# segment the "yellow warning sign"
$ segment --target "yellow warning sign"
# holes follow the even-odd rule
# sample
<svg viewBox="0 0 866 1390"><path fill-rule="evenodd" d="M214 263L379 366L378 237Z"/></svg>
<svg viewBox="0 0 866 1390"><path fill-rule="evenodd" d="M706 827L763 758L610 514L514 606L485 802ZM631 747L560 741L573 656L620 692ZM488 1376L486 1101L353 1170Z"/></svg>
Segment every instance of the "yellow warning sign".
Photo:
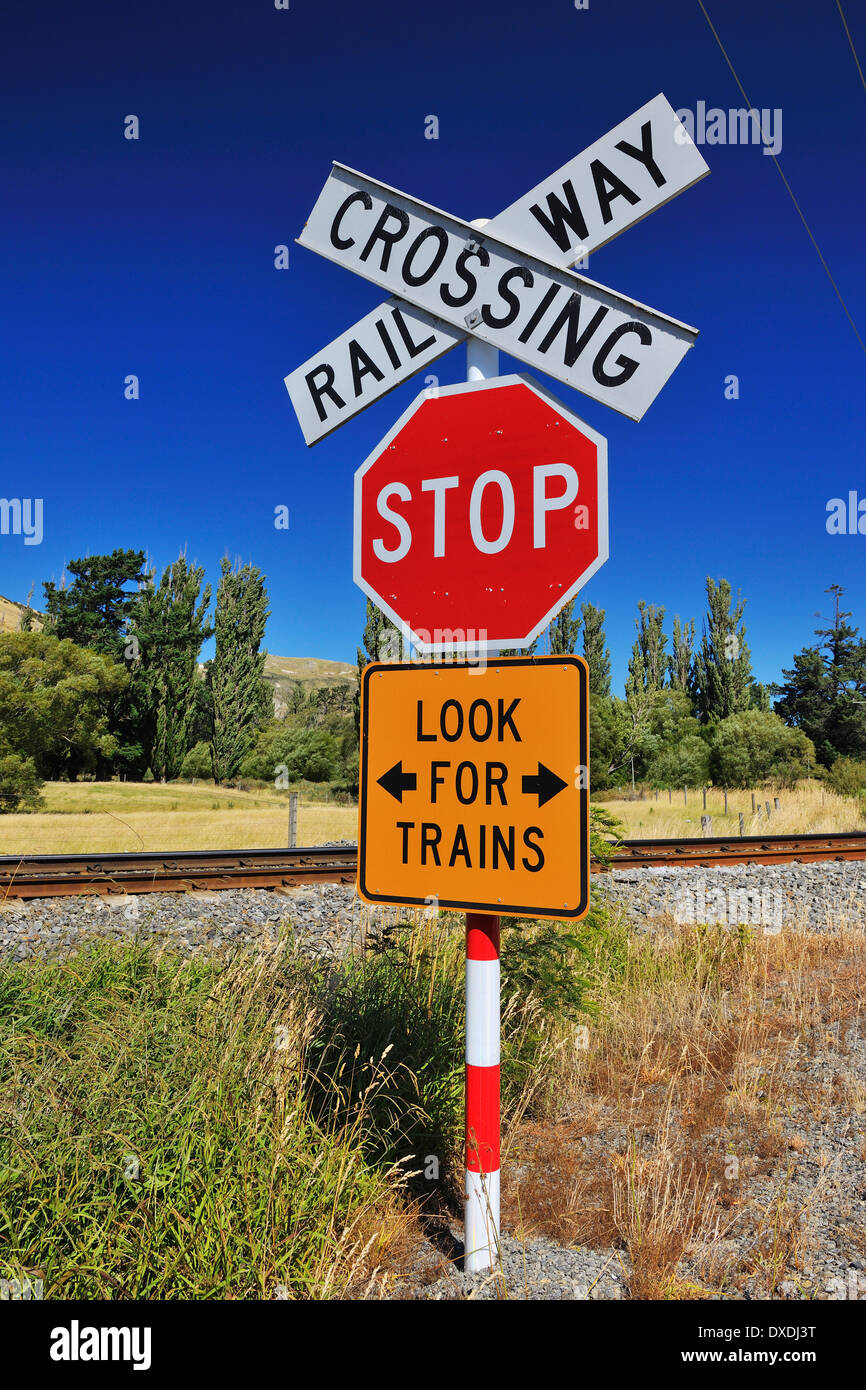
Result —
<svg viewBox="0 0 866 1390"><path fill-rule="evenodd" d="M586 914L589 900L588 674L582 657L502 658L442 664L372 664L363 671L361 698L361 749L358 889L367 902L438 906L519 916L576 919Z"/></svg>

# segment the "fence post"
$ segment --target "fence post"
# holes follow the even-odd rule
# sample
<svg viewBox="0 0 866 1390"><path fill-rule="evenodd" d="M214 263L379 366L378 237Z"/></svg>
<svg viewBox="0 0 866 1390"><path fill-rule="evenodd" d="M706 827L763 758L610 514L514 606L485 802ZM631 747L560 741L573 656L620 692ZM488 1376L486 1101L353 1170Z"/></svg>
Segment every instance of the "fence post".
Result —
<svg viewBox="0 0 866 1390"><path fill-rule="evenodd" d="M771 810L769 801L765 801L765 805L767 820L769 821L771 814Z"/></svg>
<svg viewBox="0 0 866 1390"><path fill-rule="evenodd" d="M684 805L687 805L687 789L684 785L683 792L684 790Z"/></svg>
<svg viewBox="0 0 866 1390"><path fill-rule="evenodd" d="M745 818L743 813L738 813L739 827L739 832L740 836L744 836L744 822Z"/></svg>
<svg viewBox="0 0 866 1390"><path fill-rule="evenodd" d="M297 791L290 792L289 801L288 840L288 844L290 848L296 847L297 841L297 818L299 794Z"/></svg>
<svg viewBox="0 0 866 1390"><path fill-rule="evenodd" d="M724 814L727 815L728 811L728 792L726 788L724 791Z"/></svg>
<svg viewBox="0 0 866 1390"><path fill-rule="evenodd" d="M780 811L781 807L780 806L780 800L777 796L774 799L774 807L776 811Z"/></svg>
<svg viewBox="0 0 866 1390"><path fill-rule="evenodd" d="M701 826L702 836L707 837L711 836L712 832L712 819L710 815L702 814L701 817Z"/></svg>
<svg viewBox="0 0 866 1390"><path fill-rule="evenodd" d="M705 812L706 808L707 787L702 787L703 803L703 809Z"/></svg>
<svg viewBox="0 0 866 1390"><path fill-rule="evenodd" d="M756 806L756 802L755 793L752 791L751 796L752 814L755 815Z"/></svg>

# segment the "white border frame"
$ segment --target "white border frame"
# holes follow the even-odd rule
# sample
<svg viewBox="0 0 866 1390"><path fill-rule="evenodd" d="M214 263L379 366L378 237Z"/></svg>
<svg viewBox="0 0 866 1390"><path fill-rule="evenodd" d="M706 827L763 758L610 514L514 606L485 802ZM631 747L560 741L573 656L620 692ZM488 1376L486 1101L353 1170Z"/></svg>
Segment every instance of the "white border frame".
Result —
<svg viewBox="0 0 866 1390"><path fill-rule="evenodd" d="M421 654L472 653L491 653L504 649L523 649L531 645L557 614L579 591L609 558L609 534L607 440L531 377L521 372L483 380L455 384L434 389L437 397L523 384L548 404L597 447L598 525L598 556L527 635L516 637L495 636L471 642L423 642L410 627L376 592L361 575L362 479L424 402L432 398L427 389L417 396L354 474L353 565L353 581L371 601L385 614L407 642Z"/></svg>

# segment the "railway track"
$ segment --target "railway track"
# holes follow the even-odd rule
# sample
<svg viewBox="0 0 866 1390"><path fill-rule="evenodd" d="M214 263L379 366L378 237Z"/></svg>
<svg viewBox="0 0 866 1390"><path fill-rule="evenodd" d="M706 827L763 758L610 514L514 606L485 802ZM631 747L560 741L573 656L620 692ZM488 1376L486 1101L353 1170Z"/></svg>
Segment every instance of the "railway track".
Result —
<svg viewBox="0 0 866 1390"><path fill-rule="evenodd" d="M31 898L92 893L108 895L164 891L295 887L317 882L355 884L358 856L355 846L316 846L290 849L118 853L89 855L0 856L0 898ZM767 864L866 859L866 833L847 833L702 838L626 840L616 845L609 866L593 863L594 873L626 868L679 867L710 867L748 863Z"/></svg>
<svg viewBox="0 0 866 1390"><path fill-rule="evenodd" d="M163 891L189 891L209 889L293 887L318 882L355 884L358 857L354 846L322 846L287 849L263 849L229 852L217 851L143 852L83 855L0 857L0 897L28 898L93 893L109 895Z"/></svg>

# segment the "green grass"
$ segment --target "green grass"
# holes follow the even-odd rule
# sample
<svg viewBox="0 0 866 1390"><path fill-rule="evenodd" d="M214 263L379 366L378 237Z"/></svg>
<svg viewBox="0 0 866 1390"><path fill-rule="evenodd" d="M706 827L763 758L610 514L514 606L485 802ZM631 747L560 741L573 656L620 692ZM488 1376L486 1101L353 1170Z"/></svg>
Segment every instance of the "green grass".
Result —
<svg viewBox="0 0 866 1390"><path fill-rule="evenodd" d="M45 1298L232 1298L331 1297L358 1291L373 1269L393 1264L413 1233L417 1203L461 1207L464 1080L463 918L444 913L397 926L387 944L333 966L302 960L285 937L274 952L186 958L154 944L94 941L68 957L8 964L0 968L0 1242L4 1278L43 1279ZM558 949L550 959L549 924L524 924L505 933L502 1092L505 1151L522 1118L545 1113L557 1040L575 1001L563 982L567 963ZM603 971L604 922L594 916L570 962Z"/></svg>
<svg viewBox="0 0 866 1390"><path fill-rule="evenodd" d="M5 1277L42 1277L47 1298L269 1298L279 1284L293 1297L340 1293L359 1274L359 1255L371 1227L387 1242L400 1176L367 1162L361 1144L368 1121L366 1101L341 1105L337 1083L331 1113L316 1119L308 1092L307 1049L318 1022L315 979L285 952L275 962L246 957L221 972L213 962L187 961L142 947L122 948L99 944L64 962L10 965L0 975L0 1084L2 1088L0 1167L0 1233Z"/></svg>

